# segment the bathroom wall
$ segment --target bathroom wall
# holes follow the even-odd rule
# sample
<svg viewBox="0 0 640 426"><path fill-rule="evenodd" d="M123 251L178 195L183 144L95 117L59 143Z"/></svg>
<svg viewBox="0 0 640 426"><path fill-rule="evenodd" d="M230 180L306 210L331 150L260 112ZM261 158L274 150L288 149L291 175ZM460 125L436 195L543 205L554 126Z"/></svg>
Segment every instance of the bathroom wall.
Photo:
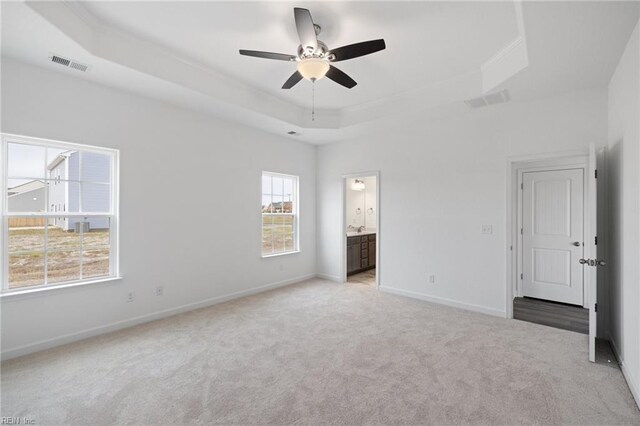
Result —
<svg viewBox="0 0 640 426"><path fill-rule="evenodd" d="M368 230L376 230L376 222L377 213L376 206L377 186L376 177L367 177L363 179L365 183L365 206L364 211L365 221L365 225Z"/></svg>
<svg viewBox="0 0 640 426"><path fill-rule="evenodd" d="M366 177L347 179L346 184L346 226L351 225L355 227L365 226L369 230L375 230L377 213L376 208L376 198L377 194L376 185L376 177ZM365 185L365 189L361 191L353 189L356 179L364 181Z"/></svg>

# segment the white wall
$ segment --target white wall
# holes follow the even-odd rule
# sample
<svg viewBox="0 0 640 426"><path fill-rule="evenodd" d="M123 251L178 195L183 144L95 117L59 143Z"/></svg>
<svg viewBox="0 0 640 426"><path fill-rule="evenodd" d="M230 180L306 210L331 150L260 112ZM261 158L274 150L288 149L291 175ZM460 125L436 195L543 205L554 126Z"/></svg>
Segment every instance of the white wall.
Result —
<svg viewBox="0 0 640 426"><path fill-rule="evenodd" d="M339 281L341 261L340 196L341 175L379 169L381 194L379 244L381 260L379 270L382 288L398 290L404 294L456 305L504 316L506 293L506 230L507 158L511 156L584 149L591 143L601 146L606 144L607 131L606 90L589 90L549 99L525 103L512 102L470 112L463 116L431 122L421 122L385 133L320 147L318 151L318 236L318 271ZM493 224L493 235L481 235L482 224ZM435 284L428 284L428 277L435 274Z"/></svg>
<svg viewBox="0 0 640 426"><path fill-rule="evenodd" d="M356 227L365 226L367 230L376 230L377 213L376 200L377 193L376 186L376 179L373 175L369 177L361 177L356 179L363 181L365 185L365 189L361 191L352 189L356 178L351 178L346 180L346 226L350 225Z"/></svg>
<svg viewBox="0 0 640 426"><path fill-rule="evenodd" d="M640 21L636 26L610 82L608 90L608 122L610 209L610 244L611 248L609 269L611 276L611 319L611 340L621 360L623 370L638 404L640 405L640 254L640 109Z"/></svg>
<svg viewBox="0 0 640 426"><path fill-rule="evenodd" d="M46 341L69 335L68 340L78 337L88 330L103 331L108 324L125 325L131 319L262 287L266 285L310 276L316 272L315 211L316 147L245 128L130 94L3 58L2 65L2 131L12 133L117 148L121 150L120 251L122 281L47 292L34 296L2 297L2 351L9 356L48 345ZM260 258L261 234L259 211L262 169L300 176L300 229L301 253L266 259ZM164 296L155 296L156 285L164 285ZM128 291L135 291L135 301L125 302Z"/></svg>

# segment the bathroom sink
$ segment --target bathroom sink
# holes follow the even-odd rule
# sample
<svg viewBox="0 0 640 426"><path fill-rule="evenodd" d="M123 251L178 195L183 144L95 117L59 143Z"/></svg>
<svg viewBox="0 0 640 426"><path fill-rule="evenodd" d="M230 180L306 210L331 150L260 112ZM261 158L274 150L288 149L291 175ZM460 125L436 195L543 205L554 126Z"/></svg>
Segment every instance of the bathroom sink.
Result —
<svg viewBox="0 0 640 426"><path fill-rule="evenodd" d="M375 234L375 230L365 230L361 231L347 231L346 234L347 237L363 235L366 235Z"/></svg>

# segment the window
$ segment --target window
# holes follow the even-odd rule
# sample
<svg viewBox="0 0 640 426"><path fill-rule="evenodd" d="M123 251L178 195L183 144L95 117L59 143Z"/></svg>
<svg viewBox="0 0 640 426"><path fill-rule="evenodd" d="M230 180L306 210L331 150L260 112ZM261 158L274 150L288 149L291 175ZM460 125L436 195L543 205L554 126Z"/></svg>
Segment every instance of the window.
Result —
<svg viewBox="0 0 640 426"><path fill-rule="evenodd" d="M298 246L298 176L293 176L267 172L262 173L262 257L297 252Z"/></svg>
<svg viewBox="0 0 640 426"><path fill-rule="evenodd" d="M2 186L4 190L2 198L2 291L4 293L98 280L118 276L117 245L117 174L118 150L109 149L2 134Z"/></svg>

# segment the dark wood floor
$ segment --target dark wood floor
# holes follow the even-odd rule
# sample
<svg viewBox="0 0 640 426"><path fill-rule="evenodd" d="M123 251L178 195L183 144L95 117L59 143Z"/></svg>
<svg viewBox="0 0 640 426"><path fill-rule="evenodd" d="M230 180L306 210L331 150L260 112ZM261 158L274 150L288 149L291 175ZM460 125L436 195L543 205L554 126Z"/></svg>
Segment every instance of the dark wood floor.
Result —
<svg viewBox="0 0 640 426"><path fill-rule="evenodd" d="M516 297L513 302L513 309L514 319L526 321L585 334L589 333L589 310L581 307L531 298Z"/></svg>

